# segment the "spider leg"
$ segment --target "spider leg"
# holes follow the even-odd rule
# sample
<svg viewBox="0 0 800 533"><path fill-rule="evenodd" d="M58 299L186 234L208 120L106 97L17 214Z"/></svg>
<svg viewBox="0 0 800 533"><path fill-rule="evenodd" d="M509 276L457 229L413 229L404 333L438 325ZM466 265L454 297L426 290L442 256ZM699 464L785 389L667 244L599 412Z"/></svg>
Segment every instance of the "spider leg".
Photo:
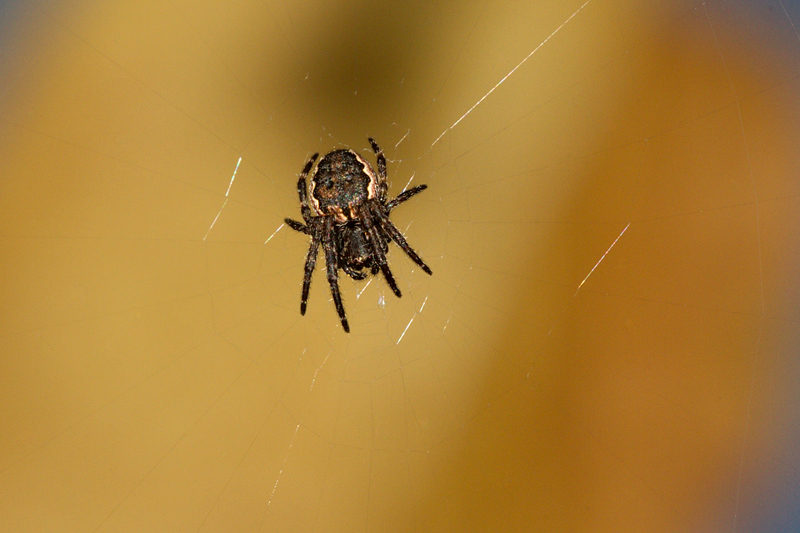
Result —
<svg viewBox="0 0 800 533"><path fill-rule="evenodd" d="M288 225L293 229L299 232L307 234L311 234L311 231L309 227L299 222L285 217L284 221Z"/></svg>
<svg viewBox="0 0 800 533"><path fill-rule="evenodd" d="M318 156L318 153L314 153L306 164L301 173L297 184L299 197L301 206L301 213L307 225L311 225L312 217L311 209L308 204L307 191L306 178Z"/></svg>
<svg viewBox="0 0 800 533"><path fill-rule="evenodd" d="M305 315L312 276L316 262L319 244L322 239L322 229L319 224L315 224L306 228L312 239L306 259L304 270L304 275L301 298L301 315Z"/></svg>
<svg viewBox="0 0 800 533"><path fill-rule="evenodd" d="M378 199L382 205L385 201L388 187L387 183L386 160L382 150L373 138L368 138L371 146L377 157L378 173Z"/></svg>
<svg viewBox="0 0 800 533"><path fill-rule="evenodd" d="M334 231L334 224L333 217L325 217L323 224L322 235L322 241L326 258L327 276L334 302L344 330L349 333L349 328L339 290L338 283L338 273L337 246Z"/></svg>
<svg viewBox="0 0 800 533"><path fill-rule="evenodd" d="M403 192L385 206L385 211L387 215L395 208L402 203L406 201L415 195L427 188L427 185L423 184Z"/></svg>
<svg viewBox="0 0 800 533"><path fill-rule="evenodd" d="M384 232L416 263L428 274L432 276L432 271L419 256L410 246L402 234L397 228L389 219L384 212L378 205L373 203L370 211L379 221Z"/></svg>
<svg viewBox="0 0 800 533"><path fill-rule="evenodd" d="M393 291L398 297L402 296L401 292L397 286L387 262L384 250L384 246L385 242L378 228L373 223L371 212L367 206L361 206L359 209L359 219L364 226L366 235L373 249L376 263L380 268Z"/></svg>

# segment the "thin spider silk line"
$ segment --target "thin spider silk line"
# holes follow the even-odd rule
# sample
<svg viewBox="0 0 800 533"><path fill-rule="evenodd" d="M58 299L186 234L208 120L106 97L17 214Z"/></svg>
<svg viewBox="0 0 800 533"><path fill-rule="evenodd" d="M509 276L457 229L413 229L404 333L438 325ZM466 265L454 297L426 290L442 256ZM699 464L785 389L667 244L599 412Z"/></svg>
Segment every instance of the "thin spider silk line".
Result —
<svg viewBox="0 0 800 533"><path fill-rule="evenodd" d="M219 218L227 203L229 198L229 194L234 180L242 159L242 157L239 157L231 179L225 194L225 199L221 207L216 216L212 222L203 239L205 241Z"/></svg>
<svg viewBox="0 0 800 533"><path fill-rule="evenodd" d="M448 132L456 126L505 81L546 43L555 35L592 0L586 0L586 2L582 5L532 51L521 61L493 87L482 97L465 113L448 128L441 133L431 145L431 148Z"/></svg>
<svg viewBox="0 0 800 533"><path fill-rule="evenodd" d="M609 252L616 244L629 227L630 223L626 226L614 241L604 253L586 276L581 282L578 286L573 297L574 298L577 294L580 289L584 284L590 275L594 272L597 267L603 260Z"/></svg>

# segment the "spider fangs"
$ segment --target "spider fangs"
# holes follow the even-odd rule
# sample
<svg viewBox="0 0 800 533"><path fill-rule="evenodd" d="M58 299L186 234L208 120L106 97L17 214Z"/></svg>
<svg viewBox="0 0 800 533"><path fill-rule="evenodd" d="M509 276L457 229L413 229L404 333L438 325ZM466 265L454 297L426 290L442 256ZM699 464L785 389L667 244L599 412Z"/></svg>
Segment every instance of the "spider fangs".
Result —
<svg viewBox="0 0 800 533"><path fill-rule="evenodd" d="M387 201L386 162L383 152L373 139L368 139L377 159L377 174L366 160L353 150L341 149L331 151L322 157L311 175L310 188L307 192L306 179L319 154L313 154L301 172L297 185L302 217L305 223L286 218L285 222L293 229L311 236L311 242L306 259L301 298L301 314L305 314L312 275L321 242L325 255L327 276L338 315L345 331L350 332L338 286L338 269L342 270L355 280L364 280L369 273L376 275L379 269L395 294L402 297L386 260L389 242L393 241L429 275L432 271L409 245L403 235L388 218L392 210L418 193L426 189L427 185L420 185L403 192L391 201Z"/></svg>

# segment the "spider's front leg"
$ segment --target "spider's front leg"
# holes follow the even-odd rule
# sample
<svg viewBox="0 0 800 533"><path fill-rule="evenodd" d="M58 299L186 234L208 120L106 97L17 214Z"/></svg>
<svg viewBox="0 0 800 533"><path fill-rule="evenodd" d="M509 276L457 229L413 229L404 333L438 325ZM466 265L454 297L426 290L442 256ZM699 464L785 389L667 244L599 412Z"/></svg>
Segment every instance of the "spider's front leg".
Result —
<svg viewBox="0 0 800 533"><path fill-rule="evenodd" d="M322 236L322 241L326 258L327 276L334 302L344 330L349 333L349 325L347 321L338 285L338 256L336 240L334 233L334 221L332 216L324 217Z"/></svg>
<svg viewBox="0 0 800 533"><path fill-rule="evenodd" d="M322 228L320 224L316 224L309 226L302 226L303 230L297 230L311 235L312 239L306 259L304 270L304 277L301 296L301 315L305 315L312 276L316 262L319 244L322 239ZM288 224L290 219L286 219Z"/></svg>
<svg viewBox="0 0 800 533"><path fill-rule="evenodd" d="M381 270L387 282L398 297L402 296L401 292L397 286L387 262L384 249L385 244L378 228L373 222L371 211L366 205L359 208L359 218L364 227L366 236L371 245L376 263Z"/></svg>
<svg viewBox="0 0 800 533"><path fill-rule="evenodd" d="M384 211L377 205L373 204L372 209L369 210L374 216L387 236L392 240L417 264L428 274L432 276L432 271L424 262L416 252L410 246L402 234L386 215Z"/></svg>

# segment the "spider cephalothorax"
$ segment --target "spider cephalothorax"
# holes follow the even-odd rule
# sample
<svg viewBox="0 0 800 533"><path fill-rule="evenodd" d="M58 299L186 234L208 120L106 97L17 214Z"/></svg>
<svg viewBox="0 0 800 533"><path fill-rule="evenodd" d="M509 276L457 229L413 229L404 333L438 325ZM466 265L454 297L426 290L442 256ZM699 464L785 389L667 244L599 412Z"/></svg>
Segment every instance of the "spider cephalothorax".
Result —
<svg viewBox="0 0 800 533"><path fill-rule="evenodd" d="M298 183L298 191L304 224L287 217L284 221L293 229L310 235L312 239L306 259L301 301L301 314L305 314L312 273L315 267L318 249L321 242L325 253L328 279L334 302L344 330L350 332L338 286L338 269L344 270L352 279L363 280L370 273L375 275L380 269L395 294L401 296L386 259L389 241L393 241L429 275L432 271L408 244L400 232L389 219L390 211L427 187L420 185L404 192L387 203L386 161L382 151L371 137L369 141L377 157L378 167L377 174L366 160L353 150L343 149L335 150L322 157L311 175L310 189L307 193L306 179L319 154L313 154L302 171Z"/></svg>

